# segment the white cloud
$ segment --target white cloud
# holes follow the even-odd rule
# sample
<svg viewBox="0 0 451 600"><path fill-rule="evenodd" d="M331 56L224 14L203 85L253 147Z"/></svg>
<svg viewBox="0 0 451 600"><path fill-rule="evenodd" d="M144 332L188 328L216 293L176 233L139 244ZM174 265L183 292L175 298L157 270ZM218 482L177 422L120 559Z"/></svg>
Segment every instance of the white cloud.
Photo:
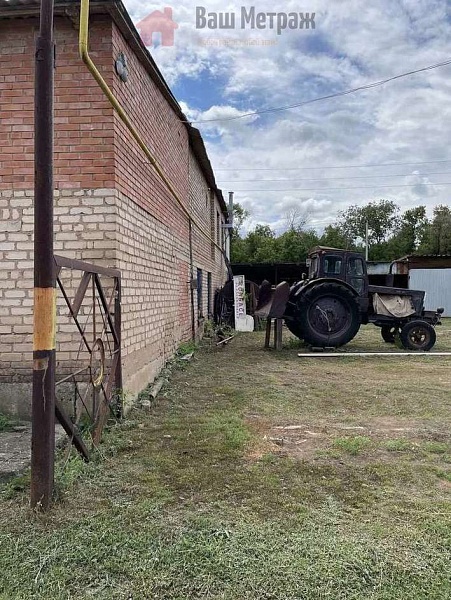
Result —
<svg viewBox="0 0 451 600"><path fill-rule="evenodd" d="M252 223L262 222L280 228L287 205L295 202L310 215L309 224L319 228L333 220L336 212L352 204L385 198L393 199L403 209L426 203L429 212L438 203L447 204L451 186L440 186L437 182L451 182L451 162L420 165L414 163L451 158L451 77L451 66L394 81L381 87L283 112L263 114L259 117L200 124L220 186L225 190L261 190L257 191L236 191L235 198L252 212ZM307 12L316 12L316 30L288 31L279 36L268 30L201 31L194 28L194 4L182 0L174 8L174 17L179 25L174 48L157 47L152 53L170 85L188 76L208 99L205 76L216 77L221 81L221 104L215 99L207 110L186 104L189 98L181 98L183 110L189 119L198 120L239 116L250 110L290 104L375 81L450 58L449 43L450 18L447 0L375 0L371 3L360 0L344 0L337 2L310 0L302 8ZM163 6L144 0L124 0L136 22L150 12ZM300 6L293 0L281 4L263 0L258 6L259 11L298 11ZM334 169L329 167L340 165L380 164L409 161L413 164L388 167ZM231 43L246 38L277 41L273 46L247 46ZM239 10L240 4L210 1L208 11ZM207 46L201 44L211 37L229 44ZM282 182L264 182L259 179L287 179ZM306 191L275 191L296 188ZM427 175L432 172L443 172L443 175ZM378 179L375 175L394 175ZM300 169L286 172L287 167Z"/></svg>

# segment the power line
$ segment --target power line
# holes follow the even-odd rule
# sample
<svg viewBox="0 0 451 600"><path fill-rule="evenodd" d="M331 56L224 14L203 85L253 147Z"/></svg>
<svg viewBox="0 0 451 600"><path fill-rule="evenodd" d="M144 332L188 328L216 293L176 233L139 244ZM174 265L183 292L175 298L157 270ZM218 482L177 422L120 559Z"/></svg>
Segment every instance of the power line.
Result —
<svg viewBox="0 0 451 600"><path fill-rule="evenodd" d="M246 190L238 189L234 189L235 192L247 193L248 192L283 192L306 191L318 191L322 192L355 190L360 189L367 189L376 190L382 188L411 187L419 185L423 186L434 185L438 186L443 185L451 185L451 182L429 182L427 183L405 184L370 186L343 187L339 188L304 188L282 189L244 189Z"/></svg>
<svg viewBox="0 0 451 600"><path fill-rule="evenodd" d="M318 167L309 166L303 167L293 167L285 168L281 167L263 168L243 168L239 167L235 168L215 168L215 171L271 171L275 170L279 171L298 170L306 170L341 169L354 168L377 167L391 166L408 165L419 165L441 163L451 162L451 159L441 159L441 160L417 162L394 162L390 163L368 164L346 165L348 166L340 165L336 166L326 165Z"/></svg>
<svg viewBox="0 0 451 600"><path fill-rule="evenodd" d="M235 116L212 119L208 119L193 121L182 121L188 123L195 124L230 121L237 120L256 115L284 111L325 100L352 94L361 91L381 86L389 82L409 76L451 64L451 59L418 69L402 73L391 77L354 88L319 97L309 100L289 105L259 110L250 112Z"/></svg>
<svg viewBox="0 0 451 600"><path fill-rule="evenodd" d="M261 182L290 182L315 181L332 181L354 179L388 178L397 177L406 177L417 176L424 177L432 175L436 175L451 174L451 172L429 172L431 173L414 174L410 173L406 174L377 175L337 177L331 178L314 178L292 179L256 179L234 180L218 180L218 183L224 184L225 183Z"/></svg>

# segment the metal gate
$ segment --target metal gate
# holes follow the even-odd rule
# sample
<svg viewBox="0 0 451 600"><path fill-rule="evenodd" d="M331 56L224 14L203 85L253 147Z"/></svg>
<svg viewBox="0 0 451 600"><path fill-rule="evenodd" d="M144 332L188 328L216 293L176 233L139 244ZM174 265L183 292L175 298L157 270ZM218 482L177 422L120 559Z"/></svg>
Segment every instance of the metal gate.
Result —
<svg viewBox="0 0 451 600"><path fill-rule="evenodd" d="M100 441L103 429L110 415L120 418L122 411L121 330L121 287L120 272L115 269L97 266L78 260L55 256L56 280L61 293L57 308L58 312L56 402L56 416L72 441L85 460L89 460L89 441L96 447Z"/></svg>

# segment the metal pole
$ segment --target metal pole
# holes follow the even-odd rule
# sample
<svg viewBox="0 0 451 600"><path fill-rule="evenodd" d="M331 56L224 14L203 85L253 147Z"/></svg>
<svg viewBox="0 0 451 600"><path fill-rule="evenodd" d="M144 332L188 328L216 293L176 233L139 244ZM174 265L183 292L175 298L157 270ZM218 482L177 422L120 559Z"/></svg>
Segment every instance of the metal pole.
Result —
<svg viewBox="0 0 451 600"><path fill-rule="evenodd" d="M51 503L54 479L55 413L55 334L56 328L55 277L53 247L53 123L54 59L53 20L54 0L41 0L40 31L36 42L35 65L35 180L34 203L34 317L33 352L32 442L31 471L31 507L46 509Z"/></svg>
<svg viewBox="0 0 451 600"><path fill-rule="evenodd" d="M193 253L193 243L192 226L192 222L189 218L189 246L190 268L190 290L191 312L191 332L192 340L195 340L196 333L195 322L194 292L193 285L194 274Z"/></svg>

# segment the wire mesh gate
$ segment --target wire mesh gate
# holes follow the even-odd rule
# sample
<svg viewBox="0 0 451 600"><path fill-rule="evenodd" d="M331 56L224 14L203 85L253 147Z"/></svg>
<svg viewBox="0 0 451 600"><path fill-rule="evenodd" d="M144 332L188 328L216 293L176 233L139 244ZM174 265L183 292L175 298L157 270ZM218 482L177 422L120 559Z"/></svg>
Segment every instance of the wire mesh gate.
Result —
<svg viewBox="0 0 451 600"><path fill-rule="evenodd" d="M110 415L119 418L122 412L121 325L121 287L120 270L97 266L78 260L55 256L56 279L61 295L58 299L57 371L56 390L56 416L77 449L85 460L89 460L90 450L85 440L91 440L94 447L100 442L103 429Z"/></svg>

